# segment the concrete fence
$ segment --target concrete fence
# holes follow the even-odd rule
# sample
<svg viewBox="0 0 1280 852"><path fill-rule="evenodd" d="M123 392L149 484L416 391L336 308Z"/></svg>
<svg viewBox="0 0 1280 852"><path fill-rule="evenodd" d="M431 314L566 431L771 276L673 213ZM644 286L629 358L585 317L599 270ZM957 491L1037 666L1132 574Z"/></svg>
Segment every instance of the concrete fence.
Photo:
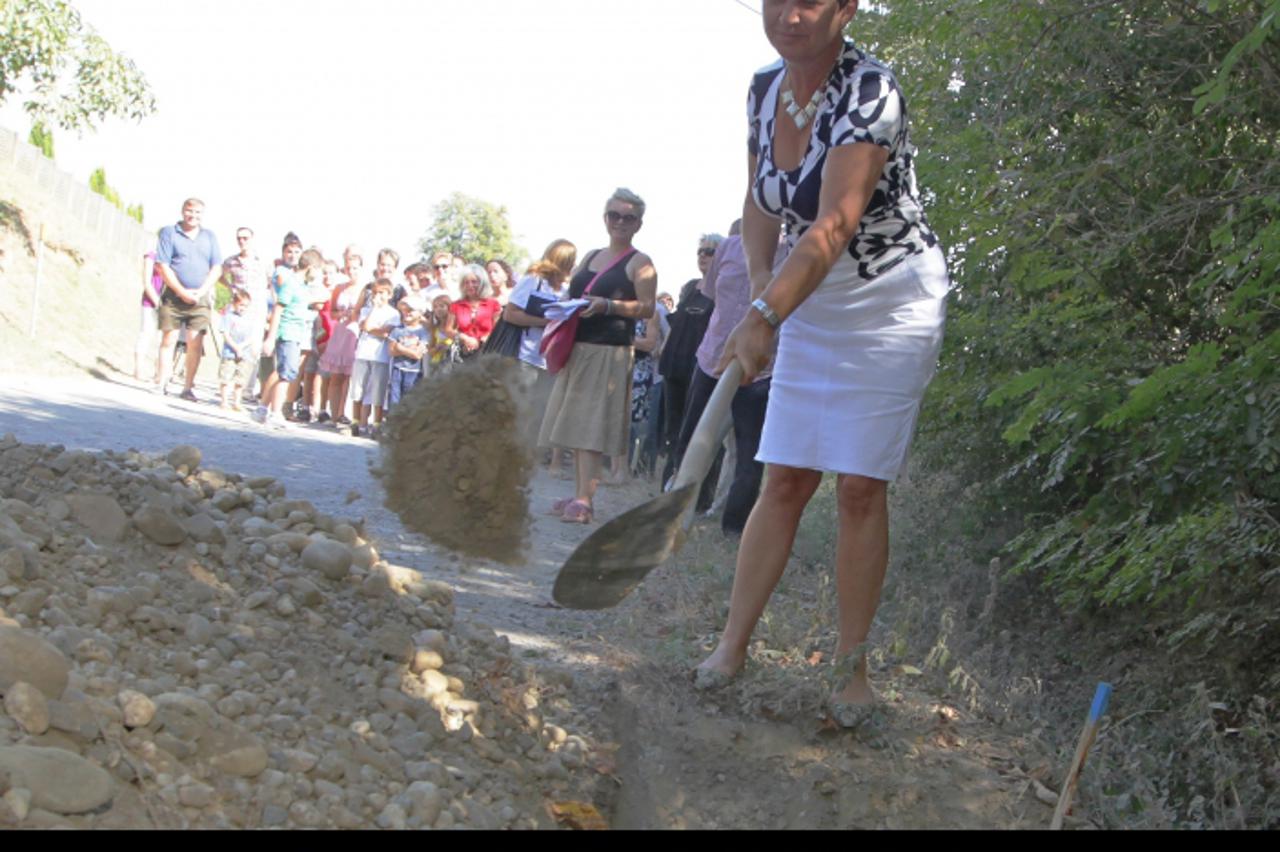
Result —
<svg viewBox="0 0 1280 852"><path fill-rule="evenodd" d="M0 168L11 172L40 193L44 202L64 211L89 232L95 234L104 246L136 258L154 247L156 236L88 187L87 182L76 180L61 170L37 148L24 141L11 131L0 127Z"/></svg>

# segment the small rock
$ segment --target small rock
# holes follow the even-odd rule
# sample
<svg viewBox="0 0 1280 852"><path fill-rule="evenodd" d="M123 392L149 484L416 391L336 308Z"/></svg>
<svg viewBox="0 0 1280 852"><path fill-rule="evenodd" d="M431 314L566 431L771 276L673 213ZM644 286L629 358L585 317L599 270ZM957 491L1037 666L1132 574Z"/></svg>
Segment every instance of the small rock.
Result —
<svg viewBox="0 0 1280 852"><path fill-rule="evenodd" d="M181 544L187 539L187 531L176 517L168 510L152 504L148 504L137 511L133 517L134 524L148 539L165 546L176 546Z"/></svg>
<svg viewBox="0 0 1280 852"><path fill-rule="evenodd" d="M26 746L13 746L0 749L0 770L8 773L17 785L31 791L31 806L60 814L77 814L95 810L110 801L114 793L114 784L106 771L88 760L61 749Z"/></svg>
<svg viewBox="0 0 1280 852"><path fill-rule="evenodd" d="M292 598L286 594L279 597L274 604L274 609L276 613L283 617L289 617L297 613L297 608Z"/></svg>
<svg viewBox="0 0 1280 852"><path fill-rule="evenodd" d="M11 788L0 798L8 808L16 823L20 824L26 819L31 807L32 795L31 791L24 788Z"/></svg>
<svg viewBox="0 0 1280 852"><path fill-rule="evenodd" d="M406 663L412 660L414 655L414 648L412 636L407 630L391 625L378 630L373 637L373 644L381 654L397 662Z"/></svg>
<svg viewBox="0 0 1280 852"><path fill-rule="evenodd" d="M205 808L213 804L217 793L213 787L203 784L193 784L179 788L178 798L182 805L195 808Z"/></svg>
<svg viewBox="0 0 1280 852"><path fill-rule="evenodd" d="M288 812L284 809L275 805L268 804L264 807L262 817L262 826L272 827L284 825L288 819Z"/></svg>
<svg viewBox="0 0 1280 852"><path fill-rule="evenodd" d="M209 644L213 640L214 631L211 622L201 615L194 613L187 618L184 627L184 633L187 639L192 645L201 646Z"/></svg>
<svg viewBox="0 0 1280 852"><path fill-rule="evenodd" d="M128 526L128 517L115 499L107 495L80 492L67 496L67 503L76 522L88 529L92 538L99 543L118 542L123 539Z"/></svg>
<svg viewBox="0 0 1280 852"><path fill-rule="evenodd" d="M196 447L189 445L179 445L170 450L166 457L167 463L176 470L183 467L189 472L195 471L198 467L202 460L202 451Z"/></svg>
<svg viewBox="0 0 1280 852"><path fill-rule="evenodd" d="M419 648L414 653L411 669L415 674L419 674L427 670L440 670L444 665L444 661L441 655L437 651L428 649Z"/></svg>
<svg viewBox="0 0 1280 852"><path fill-rule="evenodd" d="M36 735L44 734L50 727L50 716L49 709L45 696L41 690L26 682L16 682L6 688L4 696L4 707L7 714L19 724L21 728L29 734Z"/></svg>
<svg viewBox="0 0 1280 852"><path fill-rule="evenodd" d="M0 691L6 690L11 684L20 681L35 685L47 698L59 698L66 687L70 668L70 662L57 648L37 635L21 629L8 626L0 626Z"/></svg>
<svg viewBox="0 0 1280 852"><path fill-rule="evenodd" d="M342 580L349 574L353 559L352 549L340 542L327 539L314 539L302 550L302 562L304 567L320 573L331 580Z"/></svg>
<svg viewBox="0 0 1280 852"><path fill-rule="evenodd" d="M123 713L123 722L126 728L140 728L149 725L156 713L156 706L148 696L133 690L124 690L119 694L117 699Z"/></svg>
<svg viewBox="0 0 1280 852"><path fill-rule="evenodd" d="M382 828L390 830L405 830L407 822L407 814L402 806L392 801L385 807L377 818L377 825Z"/></svg>

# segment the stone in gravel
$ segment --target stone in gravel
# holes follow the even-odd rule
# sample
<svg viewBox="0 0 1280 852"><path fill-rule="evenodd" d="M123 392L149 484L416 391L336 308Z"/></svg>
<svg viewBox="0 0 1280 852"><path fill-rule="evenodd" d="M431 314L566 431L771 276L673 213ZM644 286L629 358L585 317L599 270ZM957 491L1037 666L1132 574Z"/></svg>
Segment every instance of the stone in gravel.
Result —
<svg viewBox="0 0 1280 852"><path fill-rule="evenodd" d="M419 674L428 670L440 670L444 665L443 657L435 650L419 648L414 653L411 669L412 673Z"/></svg>
<svg viewBox="0 0 1280 852"><path fill-rule="evenodd" d="M188 535L197 542L208 543L220 543L224 537L221 530L212 517L205 513L201 512L187 518L182 522Z"/></svg>
<svg viewBox="0 0 1280 852"><path fill-rule="evenodd" d="M60 814L76 814L92 811L111 801L115 787L107 772L88 760L61 749L26 746L13 746L0 749L0 770L9 773L15 785L31 791L31 806Z"/></svg>
<svg viewBox="0 0 1280 852"><path fill-rule="evenodd" d="M297 749L283 749L276 754L281 766L287 771L305 773L310 772L319 762L319 758L312 753Z"/></svg>
<svg viewBox="0 0 1280 852"><path fill-rule="evenodd" d="M14 683L20 681L32 684L49 698L59 698L66 687L70 668L69 661L57 648L37 635L21 629L7 626L0 626L0 691L4 691Z"/></svg>
<svg viewBox="0 0 1280 852"><path fill-rule="evenodd" d="M297 578L291 581L291 589L293 597L304 606L313 607L321 605L325 599L320 588L310 581L304 578Z"/></svg>
<svg viewBox="0 0 1280 852"><path fill-rule="evenodd" d="M205 808L214 803L216 796L216 789L207 785L199 783L181 787L178 793L178 799L182 805L195 808Z"/></svg>
<svg viewBox="0 0 1280 852"><path fill-rule="evenodd" d="M187 539L187 531L175 516L169 511L153 504L149 504L136 511L133 517L134 525L149 539L164 546L176 546L181 544Z"/></svg>
<svg viewBox="0 0 1280 852"><path fill-rule="evenodd" d="M122 541L128 526L128 517L115 499L107 495L79 492L66 497L76 522L88 529L93 539L100 543L110 543Z"/></svg>
<svg viewBox="0 0 1280 852"><path fill-rule="evenodd" d="M280 596L275 602L273 607L276 613L281 616L286 618L294 615L297 611L297 607L291 596L287 594Z"/></svg>
<svg viewBox="0 0 1280 852"><path fill-rule="evenodd" d="M379 556L375 548L371 544L365 543L352 548L352 559L355 566L366 571L371 570L373 566L379 562Z"/></svg>
<svg viewBox="0 0 1280 852"><path fill-rule="evenodd" d="M348 575L353 561L352 549L340 542L327 539L314 539L302 550L302 562L305 568L318 572L332 580L342 580Z"/></svg>
<svg viewBox="0 0 1280 852"><path fill-rule="evenodd" d="M189 473L197 469L202 460L202 453L199 448L189 445L179 445L170 450L166 457L167 463L176 470L185 467Z"/></svg>
<svg viewBox="0 0 1280 852"><path fill-rule="evenodd" d="M199 753L206 759L213 768L227 775L250 778L258 775L267 767L268 755L266 750L257 738L233 726L220 730L210 731L200 737Z"/></svg>
<svg viewBox="0 0 1280 852"><path fill-rule="evenodd" d="M378 827L390 830L405 830L407 822L407 815L404 808L398 804L393 802L386 805L376 820Z"/></svg>
<svg viewBox="0 0 1280 852"><path fill-rule="evenodd" d="M68 701L48 700L50 726L52 730L59 731L90 743L99 737L101 729L94 709L85 701Z"/></svg>
<svg viewBox="0 0 1280 852"><path fill-rule="evenodd" d="M373 644L381 654L400 663L407 663L413 659L414 647L411 633L405 629L391 624L378 630L373 637Z"/></svg>
<svg viewBox="0 0 1280 852"><path fill-rule="evenodd" d="M213 626L209 620L199 614L193 613L186 620L184 626L184 632L187 639L191 644L198 646L206 645L212 641L214 633Z"/></svg>
<svg viewBox="0 0 1280 852"><path fill-rule="evenodd" d="M156 713L156 705L148 696L133 690L124 690L118 696L118 702L123 714L123 722L126 728L137 728L144 727L150 724Z"/></svg>
<svg viewBox="0 0 1280 852"><path fill-rule="evenodd" d="M436 670L428 669L423 671L420 675L423 685L423 690L426 697L431 697L447 693L449 688L449 681L447 676Z"/></svg>
<svg viewBox="0 0 1280 852"><path fill-rule="evenodd" d="M244 602L244 607L249 610L253 610L270 602L274 599L275 593L269 589L263 589L249 595Z"/></svg>
<svg viewBox="0 0 1280 852"><path fill-rule="evenodd" d="M4 701L5 712L18 723L21 728L29 734L36 735L44 734L48 730L50 723L49 708L44 694L33 685L23 682L16 682L5 688Z"/></svg>
<svg viewBox="0 0 1280 852"><path fill-rule="evenodd" d="M33 588L22 592L13 598L7 606L8 612L34 617L39 614L50 594L49 590L41 588Z"/></svg>
<svg viewBox="0 0 1280 852"><path fill-rule="evenodd" d="M8 809L14 823L19 824L25 821L31 808L32 792L24 788L12 788L4 793L0 800Z"/></svg>
<svg viewBox="0 0 1280 852"><path fill-rule="evenodd" d="M288 819L288 812L284 809L273 804L269 804L264 807L261 820L263 826L272 827L284 825Z"/></svg>

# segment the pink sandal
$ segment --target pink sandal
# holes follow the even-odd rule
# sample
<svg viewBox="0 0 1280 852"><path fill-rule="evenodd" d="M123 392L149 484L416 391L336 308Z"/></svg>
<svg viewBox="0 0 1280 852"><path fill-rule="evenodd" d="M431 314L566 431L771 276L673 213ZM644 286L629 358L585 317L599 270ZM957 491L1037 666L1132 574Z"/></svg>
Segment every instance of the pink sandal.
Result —
<svg viewBox="0 0 1280 852"><path fill-rule="evenodd" d="M593 512L592 507L583 500L573 499L565 508L560 521L569 523L590 524L593 520Z"/></svg>
<svg viewBox="0 0 1280 852"><path fill-rule="evenodd" d="M576 498L570 497L554 501L548 514L558 517L562 516L567 508Z"/></svg>

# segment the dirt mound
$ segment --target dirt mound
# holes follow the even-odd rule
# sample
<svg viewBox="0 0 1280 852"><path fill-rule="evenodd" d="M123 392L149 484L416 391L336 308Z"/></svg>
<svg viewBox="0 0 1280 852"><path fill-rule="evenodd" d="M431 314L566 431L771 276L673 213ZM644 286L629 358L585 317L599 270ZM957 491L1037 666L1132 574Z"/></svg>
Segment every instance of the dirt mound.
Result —
<svg viewBox="0 0 1280 852"><path fill-rule="evenodd" d="M554 826L547 803L592 799L594 744L568 731L570 676L559 668L534 668L489 628L455 619L453 588L411 569L386 563L366 536L362 522L327 515L305 500L287 498L282 482L204 468L199 450L180 446L166 456L72 451L2 437L0 447L0 826L103 828L165 827L526 828Z"/></svg>
<svg viewBox="0 0 1280 852"><path fill-rule="evenodd" d="M516 360L485 355L458 368L419 383L388 415L381 468L377 471L387 494L385 505L399 516L406 527L457 553L517 565L526 550L530 520L528 486L534 468L531 450L522 438L521 422L531 415L530 391Z"/></svg>

